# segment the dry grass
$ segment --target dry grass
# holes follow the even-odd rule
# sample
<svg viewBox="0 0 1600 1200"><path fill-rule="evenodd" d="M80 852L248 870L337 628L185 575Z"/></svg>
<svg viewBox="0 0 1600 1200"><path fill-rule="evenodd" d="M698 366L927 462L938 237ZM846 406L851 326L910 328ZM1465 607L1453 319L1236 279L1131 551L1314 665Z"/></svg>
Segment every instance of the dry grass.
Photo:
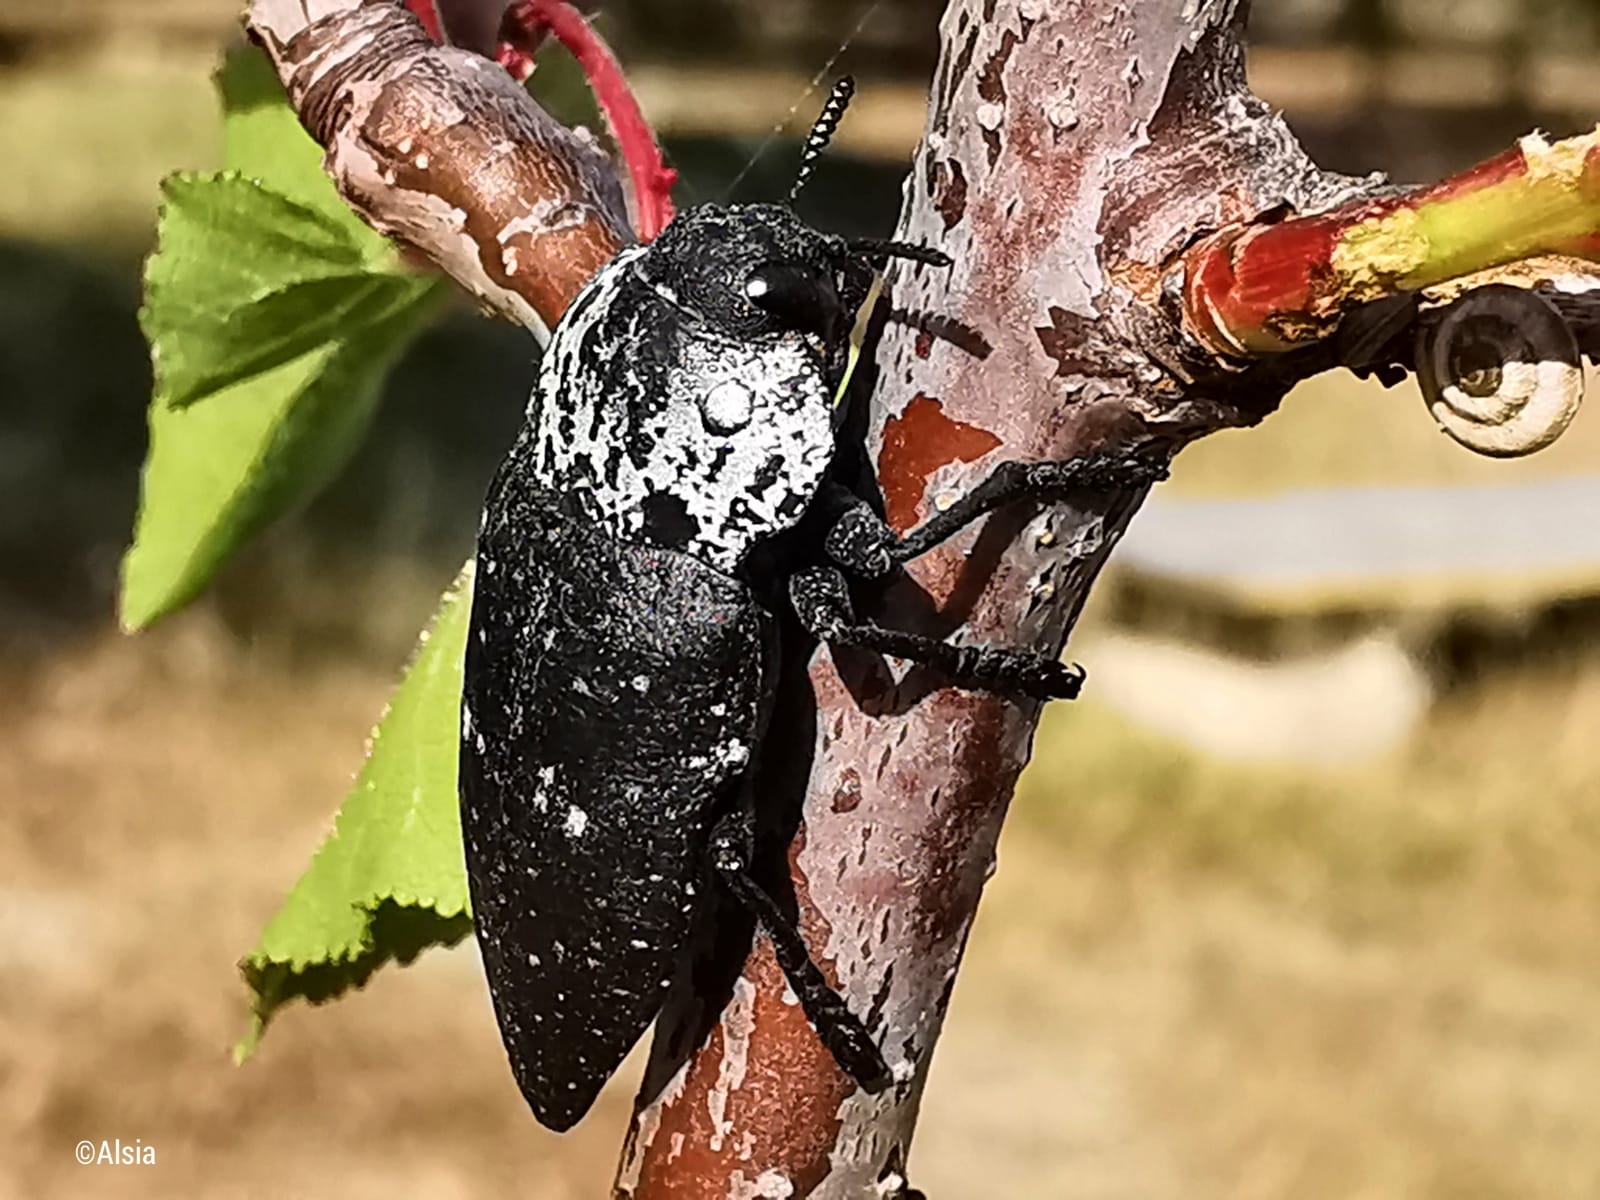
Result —
<svg viewBox="0 0 1600 1200"><path fill-rule="evenodd" d="M1600 1188L1600 972L1592 951L1600 902L1599 669L1577 668L1558 677L1516 681L1450 702L1405 751L1378 765L1325 774L1223 767L1152 739L1091 705L1051 711L1017 805L935 1070L913 1168L933 1196L1023 1195L1188 1200L1584 1196ZM459 951L379 979L367 993L324 1010L288 1013L255 1063L236 1071L226 1056L244 1013L232 966L320 835L388 681L374 671L333 667L295 680L228 648L195 614L142 641L94 640L9 682L0 727L0 880L0 1194L24 1196L602 1196L625 1113L626 1086L571 1138L548 1137L527 1118L505 1069L474 962ZM77 1138L120 1137L157 1146L156 1168L83 1169L70 1160Z"/></svg>
<svg viewBox="0 0 1600 1200"><path fill-rule="evenodd" d="M1488 460L1465 451L1439 430L1423 403L1414 381L1389 390L1341 371L1310 379L1287 398L1281 410L1255 429L1224 432L1191 446L1179 458L1169 487L1176 493L1209 496L1267 494L1291 489L1371 485L1502 485L1593 471L1600 460L1600 411L1590 406L1552 448L1528 458L1511 461ZM1591 395L1600 385L1600 379L1591 379Z"/></svg>
<svg viewBox="0 0 1600 1200"><path fill-rule="evenodd" d="M1403 750L1378 763L1336 771L1230 768L1167 744L1088 704L1051 711L1017 803L936 1065L912 1168L935 1200L997 1195L1122 1200L1566 1200L1600 1193L1600 962L1594 954L1600 878L1600 666L1578 663L1561 672L1514 678L1447 701ZM293 677L232 647L193 613L140 642L99 635L39 665L5 672L0 716L0 1195L29 1197L536 1196L546 1200L603 1196L627 1109L625 1085L576 1133L560 1140L537 1129L515 1093L470 954L438 955L324 1011L287 1013L250 1067L236 1071L226 1054L245 1016L233 966L321 836L391 680L376 670L331 666ZM0 233L98 245L144 241L160 174L216 153L204 64L126 55L93 71L0 72ZM1217 438L1185 454L1174 487L1213 494L1313 484L1488 479L1579 470L1600 460L1600 417L1586 416L1555 451L1523 465L1479 463L1438 436L1415 396L1328 380L1312 384L1260 430ZM156 1168L78 1168L71 1149L82 1138L139 1138L158 1149Z"/></svg>
<svg viewBox="0 0 1600 1200"><path fill-rule="evenodd" d="M1022 1194L1247 1200L1371 1197L1573 1197L1600 1194L1600 1127L1594 1082L1600 1067L1600 971L1592 951L1600 902L1599 671L1592 666L1556 678L1504 680L1444 705L1404 751L1381 763L1323 775L1224 767L1157 742L1090 707L1052 710L1021 793L957 996L919 1143L921 1177L956 1195L998 1194L995 1169ZM972 1096L968 1072L989 1086Z"/></svg>

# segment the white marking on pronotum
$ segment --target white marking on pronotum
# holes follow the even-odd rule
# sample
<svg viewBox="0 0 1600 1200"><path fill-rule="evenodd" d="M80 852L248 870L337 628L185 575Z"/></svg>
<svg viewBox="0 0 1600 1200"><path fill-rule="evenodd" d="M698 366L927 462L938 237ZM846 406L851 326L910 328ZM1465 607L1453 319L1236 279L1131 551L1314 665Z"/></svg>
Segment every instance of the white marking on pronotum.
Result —
<svg viewBox="0 0 1600 1200"><path fill-rule="evenodd" d="M750 421L753 415L754 400L748 388L734 380L725 380L707 391L701 402L702 413L707 427L712 432L727 435L744 428Z"/></svg>
<svg viewBox="0 0 1600 1200"><path fill-rule="evenodd" d="M742 1085L746 1073L750 1041L754 1026L755 986L742 975L733 985L732 997L721 1018L723 1049L716 1082L707 1092L707 1106L714 1130L708 1144L713 1152L719 1152L732 1128L732 1122L726 1119L727 1104L732 1092Z"/></svg>
<svg viewBox="0 0 1600 1200"><path fill-rule="evenodd" d="M659 383L663 392L641 413L628 393L613 342L636 336L627 322L634 307L625 298L626 288L654 285L640 273L638 261L648 248L626 250L597 274L570 306L546 352L528 412L532 449L542 486L587 497L595 519L612 535L635 540L646 528L651 498L664 495L678 502L695 532L686 552L731 574L753 546L793 526L805 509L799 500L814 495L834 454L833 408L814 338L793 334L751 343L706 329L683 341ZM619 450L631 437L645 440L651 451L642 460Z"/></svg>

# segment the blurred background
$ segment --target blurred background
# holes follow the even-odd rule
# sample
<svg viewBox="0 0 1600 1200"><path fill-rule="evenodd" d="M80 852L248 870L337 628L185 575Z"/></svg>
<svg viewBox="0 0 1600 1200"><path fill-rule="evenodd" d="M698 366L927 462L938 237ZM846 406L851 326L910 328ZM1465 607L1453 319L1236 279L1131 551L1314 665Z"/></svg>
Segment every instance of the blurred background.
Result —
<svg viewBox="0 0 1600 1200"><path fill-rule="evenodd" d="M1415 394L1330 375L1304 388L1260 430L1222 435L1186 453L1131 535L1072 648L1092 673L1089 700L1050 711L1022 785L934 1068L911 1176L937 1200L992 1195L1194 1200L1600 1196L1600 561L1555 532L1592 522L1600 414L1586 413L1555 449L1518 464L1479 461L1439 436ZM0 6L0 1133L0 1196L603 1196L633 1090L624 1079L578 1132L558 1140L533 1124L507 1072L471 948L432 955L327 1009L287 1011L247 1068L228 1059L247 1012L234 967L322 837L416 632L469 547L482 486L518 421L533 369L525 336L457 308L395 371L375 435L334 488L251 548L198 605L136 640L115 631L113 592L136 501L150 371L134 314L162 174L215 163L220 135L207 77L235 25L236 0L5 0ZM1260 0L1251 60L1254 79L1328 166L1422 180L1467 166L1535 126L1569 134L1600 119L1600 7L1591 0ZM738 194L773 197L791 172L796 145L771 129L810 119L816 73L854 70L861 100L808 201L819 224L888 232L935 54L933 6L913 0L615 0L602 17L683 173L683 201L719 197L770 139ZM158 1153L156 1167L80 1168L71 1159L78 1138L141 1139ZM572 81L553 55L538 84L561 100Z"/></svg>

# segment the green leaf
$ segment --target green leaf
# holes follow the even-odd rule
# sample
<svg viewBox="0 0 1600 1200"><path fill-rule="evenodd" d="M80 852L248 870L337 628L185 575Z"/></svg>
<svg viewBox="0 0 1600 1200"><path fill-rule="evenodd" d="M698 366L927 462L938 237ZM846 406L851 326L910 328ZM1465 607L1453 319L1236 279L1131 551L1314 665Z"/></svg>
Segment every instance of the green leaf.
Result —
<svg viewBox="0 0 1600 1200"><path fill-rule="evenodd" d="M225 110L225 173L175 176L166 182L156 251L148 264L141 324L150 343L157 384L150 411L150 440L134 543L124 560L121 619L125 629L141 629L193 599L244 541L325 486L350 458L369 427L382 379L448 290L442 279L409 273L391 244L350 212L321 168L321 150L299 125L264 54L251 47L231 53L217 79Z"/></svg>
<svg viewBox="0 0 1600 1200"><path fill-rule="evenodd" d="M156 366L157 386L150 410L150 438L135 540L124 561L121 618L126 629L142 628L193 599L234 551L260 529L323 487L353 454L370 424L382 379L445 293L441 281L412 274L371 273L357 238L324 216L240 177L178 175L167 181L157 251L147 268L146 303L140 315Z"/></svg>
<svg viewBox="0 0 1600 1200"><path fill-rule="evenodd" d="M153 357L160 400L173 407L184 407L242 380L288 362L339 338L353 326L381 321L396 302L425 289L427 282L413 277L368 273L362 248L344 227L241 176L178 174L164 181L159 250L147 265L143 318Z"/></svg>
<svg viewBox="0 0 1600 1200"><path fill-rule="evenodd" d="M334 829L263 934L261 942L239 965L253 996L253 1025L235 1051L239 1062L249 1057L278 1008L296 997L320 1004L362 984L387 961L407 963L429 945L453 945L472 931L457 798L458 730L463 661L470 613L472 568L469 562L450 591L373 737L366 763L338 815Z"/></svg>

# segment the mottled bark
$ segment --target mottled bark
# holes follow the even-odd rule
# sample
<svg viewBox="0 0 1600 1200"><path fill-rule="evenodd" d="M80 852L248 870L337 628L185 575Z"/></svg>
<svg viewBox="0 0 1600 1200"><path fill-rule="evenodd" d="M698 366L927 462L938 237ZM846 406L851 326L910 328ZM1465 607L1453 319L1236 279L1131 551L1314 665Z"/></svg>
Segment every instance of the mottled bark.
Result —
<svg viewBox="0 0 1600 1200"><path fill-rule="evenodd" d="M1283 204L1311 212L1352 198L1353 181L1326 175L1307 160L1280 120L1247 94L1243 72L1243 4L1173 0L955 0L942 19L943 57L897 236L940 247L956 260L951 272L900 269L891 277L877 365L870 441L891 520L902 528L925 516L1004 458L1049 459L1161 437L1177 444L1216 428L1255 422L1276 404L1289 378L1227 375L1184 337L1166 276L1192 239ZM834 973L856 1012L869 1013L901 1083L876 1098L855 1090L820 1047L761 944L700 1056L637 1118L618 1190L641 1199L782 1196L855 1198L898 1194L927 1070L1013 786L1027 758L1039 708L942 686L919 671L896 680L840 676L824 650L811 669L820 711L815 761L794 868L814 954ZM1009 513L917 564L881 614L893 623L1058 653L1094 579L1143 496L1085 494L1046 512Z"/></svg>
<svg viewBox="0 0 1600 1200"><path fill-rule="evenodd" d="M549 117L493 60L463 49L435 44L417 18L399 3L365 3L361 0L254 0L247 13L247 28L269 53L304 124L326 151L325 164L347 202L376 228L410 245L491 308L543 336L584 282L631 238L621 186L610 163L594 143Z"/></svg>
<svg viewBox="0 0 1600 1200"><path fill-rule="evenodd" d="M912 169L898 236L944 249L956 262L948 272L902 266L891 273L861 383L871 389L868 440L891 523L905 530L1006 459L1054 459L1156 440L1175 448L1213 430L1258 422L1301 377L1341 364L1402 375L1434 320L1396 278L1317 318L1303 338L1256 340L1304 275L1291 252L1282 295L1230 294L1239 272L1297 233L1255 234L1293 214L1361 213L1382 187L1321 172L1244 82L1244 0L950 0L926 130ZM703 1043L680 1069L658 1052L618 1173L617 1194L645 1200L816 1196L838 1200L901 1195L921 1091L1012 788L1028 754L1038 707L946 687L924 670L907 673L821 650L809 666L818 715L802 818L789 858L803 928L816 958L878 1035L899 1082L880 1096L863 1095L838 1069L786 989L767 942L759 937ZM589 144L560 129L486 60L433 46L396 0L254 0L250 26L268 47L344 193L374 224L413 243L495 308L529 324L553 320L580 284L626 237L616 181ZM915 565L874 614L899 627L1059 653L1096 576L1143 496L1086 494L1042 512L1005 512ZM1596 321L1568 289L1544 304L1593 340ZM1563 227L1554 246L1588 253L1596 229ZM668 1012L667 1031L693 1028L686 1003ZM1580 187L1593 181L1586 150Z"/></svg>

